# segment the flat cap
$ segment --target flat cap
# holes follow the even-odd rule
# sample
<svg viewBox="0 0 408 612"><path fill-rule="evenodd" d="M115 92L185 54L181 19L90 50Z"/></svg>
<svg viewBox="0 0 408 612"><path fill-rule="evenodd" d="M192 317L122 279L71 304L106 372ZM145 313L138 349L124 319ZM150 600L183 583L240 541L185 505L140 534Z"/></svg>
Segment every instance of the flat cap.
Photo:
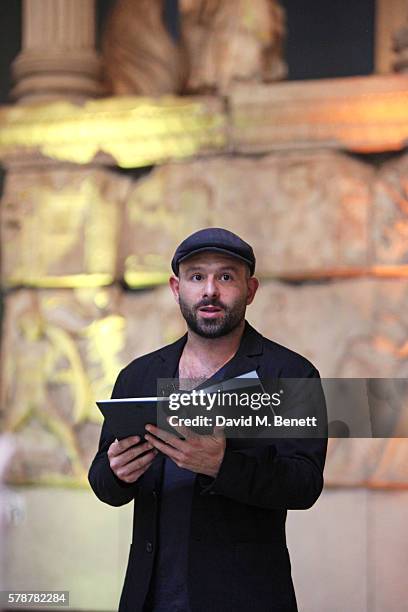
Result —
<svg viewBox="0 0 408 612"><path fill-rule="evenodd" d="M237 235L230 231L222 228L206 228L198 231L187 237L177 248L172 259L171 266L174 273L178 276L180 262L195 254L206 251L213 251L223 253L237 258L249 265L251 275L254 275L256 259L252 247Z"/></svg>

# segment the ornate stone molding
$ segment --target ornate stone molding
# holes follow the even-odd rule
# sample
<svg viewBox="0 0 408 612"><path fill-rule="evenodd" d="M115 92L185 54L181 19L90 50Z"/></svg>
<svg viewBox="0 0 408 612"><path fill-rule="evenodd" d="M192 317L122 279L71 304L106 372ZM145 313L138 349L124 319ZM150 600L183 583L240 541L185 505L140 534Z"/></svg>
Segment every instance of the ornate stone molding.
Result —
<svg viewBox="0 0 408 612"><path fill-rule="evenodd" d="M260 85L253 87L237 86L231 95L229 102L232 148L238 152L255 153L289 149L322 147L369 153L403 149L408 141L408 77L390 75L385 76L355 77L280 83L272 86Z"/></svg>
<svg viewBox="0 0 408 612"><path fill-rule="evenodd" d="M22 155L32 156L33 152L61 161L70 161L80 164L87 164L94 160L104 164L108 163L124 167L140 167L204 153L214 152L226 149L225 117L222 100L215 98L185 98L165 97L158 100L138 97L130 98L126 97L89 101L82 107L63 102L27 108L21 107L3 108L0 112L0 159L22 159Z"/></svg>
<svg viewBox="0 0 408 612"><path fill-rule="evenodd" d="M168 96L156 99L137 97L111 98L89 101L81 107L62 102L28 108L4 107L0 111L0 160L18 159L35 154L58 160L79 163L109 163L124 167L140 167L203 154L222 152L259 153L286 150L331 148L368 153L401 150L408 141L408 77L404 75L388 75L272 84L255 86L241 85L234 87L226 103L219 97L182 97Z"/></svg>

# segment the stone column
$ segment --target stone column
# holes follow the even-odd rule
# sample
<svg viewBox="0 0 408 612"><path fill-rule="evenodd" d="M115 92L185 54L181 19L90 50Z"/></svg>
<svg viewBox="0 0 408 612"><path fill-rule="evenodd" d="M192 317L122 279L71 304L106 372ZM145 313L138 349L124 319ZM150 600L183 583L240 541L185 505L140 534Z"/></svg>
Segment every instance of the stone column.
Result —
<svg viewBox="0 0 408 612"><path fill-rule="evenodd" d="M69 99L77 102L101 94L100 75L100 61L94 48L95 38L95 0L23 0L23 19L22 50L13 63L13 72L16 83L11 95L19 102L27 103L57 99Z"/></svg>

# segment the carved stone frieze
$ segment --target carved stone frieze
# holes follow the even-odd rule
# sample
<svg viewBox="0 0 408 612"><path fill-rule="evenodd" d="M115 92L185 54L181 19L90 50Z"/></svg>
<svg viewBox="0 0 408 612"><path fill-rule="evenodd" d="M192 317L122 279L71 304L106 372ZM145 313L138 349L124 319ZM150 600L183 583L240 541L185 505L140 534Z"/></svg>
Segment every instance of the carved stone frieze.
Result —
<svg viewBox="0 0 408 612"><path fill-rule="evenodd" d="M2 284L8 286L28 285L61 287L68 286L91 286L108 284L115 280L121 219L121 204L126 194L128 184L127 180L107 170L69 166L56 167L42 168L13 168L7 173L2 201L1 228L2 250Z"/></svg>
<svg viewBox="0 0 408 612"><path fill-rule="evenodd" d="M119 370L134 358L174 340L183 333L183 325L172 297L165 288L134 294L122 294L117 288L97 289L82 288L74 290L18 290L6 296L2 349L2 427L14 432L17 443L17 454L8 477L14 483L38 483L83 485L98 442L102 418L95 404L95 400L109 398Z"/></svg>
<svg viewBox="0 0 408 612"><path fill-rule="evenodd" d="M137 285L143 270L162 272L165 278L170 271L169 264L177 244L189 233L206 226L225 227L237 233L253 245L258 260L257 273L261 276L283 277L290 275L309 273L329 274L334 270L366 266L368 262L368 220L372 204L371 185L374 172L368 165L341 154L328 152L307 152L282 155L270 155L260 159L221 156L210 160L200 160L184 163L163 165L135 184L127 200L124 242L124 258L125 278L130 285Z"/></svg>

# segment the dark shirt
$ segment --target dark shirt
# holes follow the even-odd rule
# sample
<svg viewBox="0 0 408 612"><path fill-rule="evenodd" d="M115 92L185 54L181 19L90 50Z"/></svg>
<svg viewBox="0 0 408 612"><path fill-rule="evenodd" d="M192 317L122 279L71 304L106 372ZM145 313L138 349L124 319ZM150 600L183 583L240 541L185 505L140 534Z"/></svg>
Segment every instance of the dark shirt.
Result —
<svg viewBox="0 0 408 612"><path fill-rule="evenodd" d="M160 496L159 536L157 552L148 594L144 608L146 612L191 612L188 595L187 583L188 544L190 524L192 495L196 474L184 468L180 468L169 458L165 457L164 462L162 486ZM222 380L224 371L230 361L211 377L211 382L216 382ZM179 376L177 367L175 378Z"/></svg>

